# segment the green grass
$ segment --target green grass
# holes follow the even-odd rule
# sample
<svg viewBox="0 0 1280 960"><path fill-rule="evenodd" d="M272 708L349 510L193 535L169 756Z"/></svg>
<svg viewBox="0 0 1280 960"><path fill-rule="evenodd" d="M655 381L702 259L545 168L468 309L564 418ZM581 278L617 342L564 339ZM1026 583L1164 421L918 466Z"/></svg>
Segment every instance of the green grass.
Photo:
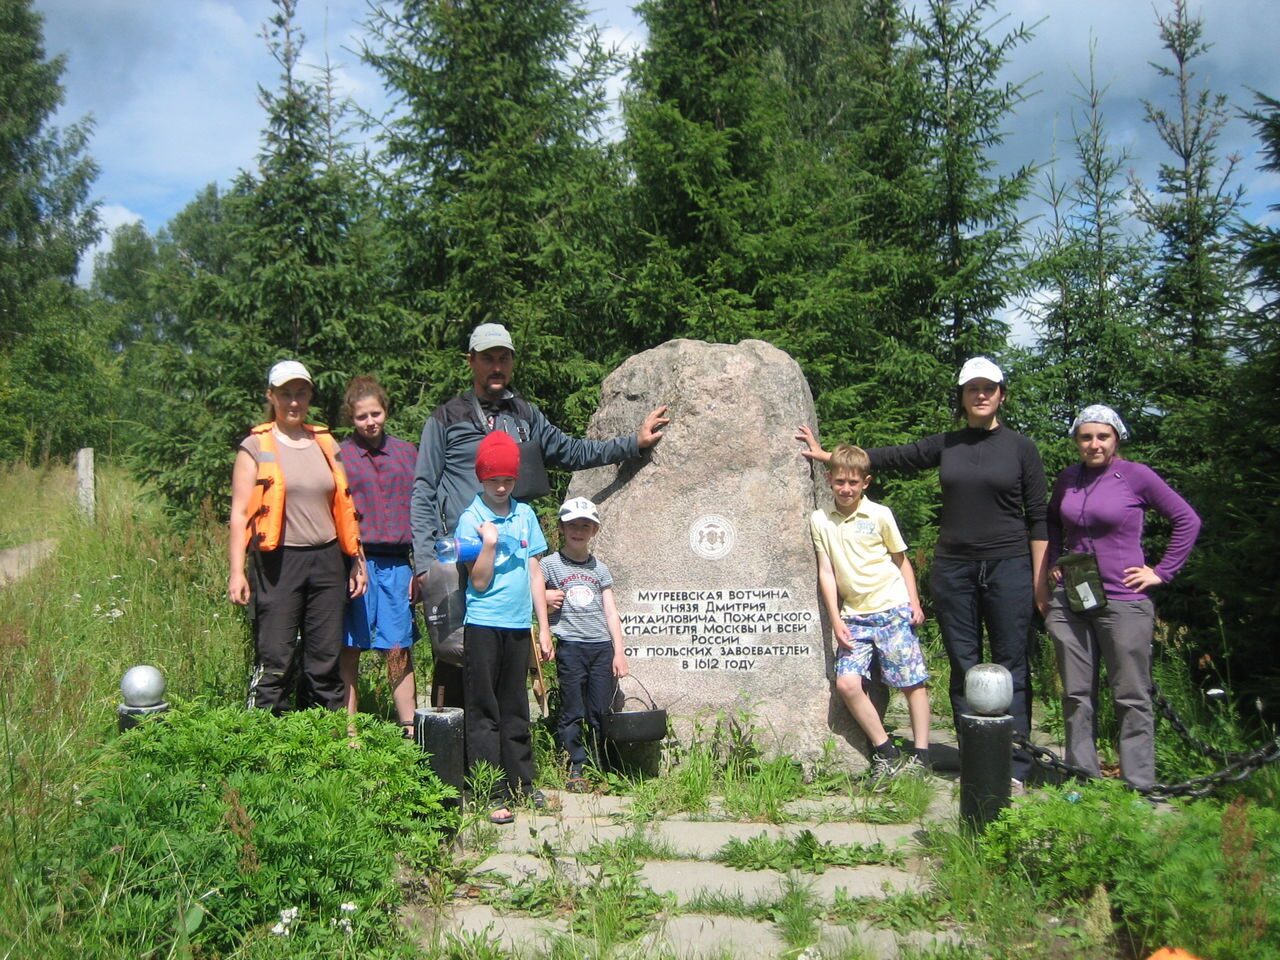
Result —
<svg viewBox="0 0 1280 960"><path fill-rule="evenodd" d="M870 864L899 866L905 861L900 851L886 849L883 844L877 843L868 846L859 844L837 844L820 841L807 829L792 837L772 838L763 833L746 840L731 839L712 858L740 870L796 870L809 873L822 873L828 866L856 866Z"/></svg>

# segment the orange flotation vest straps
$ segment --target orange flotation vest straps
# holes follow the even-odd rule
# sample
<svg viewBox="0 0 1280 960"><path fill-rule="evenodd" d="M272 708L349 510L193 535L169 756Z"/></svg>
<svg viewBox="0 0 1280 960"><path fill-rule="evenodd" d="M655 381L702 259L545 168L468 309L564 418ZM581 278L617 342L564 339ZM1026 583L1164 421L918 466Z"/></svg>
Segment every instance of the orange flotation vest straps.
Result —
<svg viewBox="0 0 1280 960"><path fill-rule="evenodd" d="M282 545L285 487L284 474L279 462L278 449L273 431L274 423L268 422L254 427L250 433L259 437L260 449L257 461L257 479L248 504L248 529L247 548L251 550L272 551ZM341 461L339 449L331 433L327 428L303 424L324 455L333 475L335 486L331 506L338 542L344 554L354 557L360 554L359 518Z"/></svg>

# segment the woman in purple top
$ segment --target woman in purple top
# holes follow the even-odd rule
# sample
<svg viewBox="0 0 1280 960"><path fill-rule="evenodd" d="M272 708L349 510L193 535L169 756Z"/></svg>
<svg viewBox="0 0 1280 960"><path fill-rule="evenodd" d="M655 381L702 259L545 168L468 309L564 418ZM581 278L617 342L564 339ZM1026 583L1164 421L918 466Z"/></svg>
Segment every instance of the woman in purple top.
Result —
<svg viewBox="0 0 1280 960"><path fill-rule="evenodd" d="M406 736L412 736L416 694L411 648L419 635L412 608L413 575L410 561L412 537L409 519L410 496L417 454L415 445L386 434L387 394L376 378L361 375L350 382L345 393L345 414L354 427L353 434L342 442L342 456L354 503L360 517L361 536L368 567L369 585L366 594L348 603L344 622L345 644L339 665L346 688L346 703L349 714L357 713L358 661L362 650L377 649L385 658L396 711Z"/></svg>
<svg viewBox="0 0 1280 960"><path fill-rule="evenodd" d="M1201 525L1194 510L1150 468L1118 457L1118 444L1129 435L1119 416L1110 407L1095 404L1082 410L1070 430L1082 460L1058 476L1049 502L1047 572L1037 584L1036 601L1054 641L1062 681L1067 761L1096 775L1100 773L1096 748L1096 707L1100 653L1105 660L1119 727L1119 755L1122 775L1133 787L1148 788L1155 782L1154 731L1150 679L1154 608L1148 592L1171 580L1187 560ZM1068 554L1093 554L1105 599L1096 598L1087 582L1077 588L1077 605L1090 608L1081 613L1071 608L1060 562ZM1151 508L1171 521L1173 533L1163 557L1154 567L1147 564L1142 547L1144 515Z"/></svg>

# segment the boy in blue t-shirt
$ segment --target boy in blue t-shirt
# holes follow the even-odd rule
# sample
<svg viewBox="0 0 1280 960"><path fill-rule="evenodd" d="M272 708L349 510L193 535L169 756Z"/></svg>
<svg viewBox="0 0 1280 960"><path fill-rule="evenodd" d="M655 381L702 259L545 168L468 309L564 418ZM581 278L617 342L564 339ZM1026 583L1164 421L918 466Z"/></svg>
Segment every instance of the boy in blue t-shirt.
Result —
<svg viewBox="0 0 1280 960"><path fill-rule="evenodd" d="M582 772L589 759L584 734L592 738L595 758L600 760L599 739L614 695L616 679L629 674L621 625L614 598L613 579L607 566L590 551L591 542L601 526L596 505L585 497L567 499L559 509L562 548L541 563L547 587L564 591L563 605L550 616L549 631L540 630L540 648L545 659L552 658L551 631L560 643L556 655L560 696L558 734L570 760L567 787L572 792L583 792L590 787Z"/></svg>
<svg viewBox="0 0 1280 960"><path fill-rule="evenodd" d="M486 436L477 449L475 470L483 489L461 515L457 527L458 537L478 537L484 545L478 557L468 564L469 575L464 633L463 680L466 743L469 763L485 760L503 771L489 819L495 823L513 823L510 803L514 796L528 795L536 808L546 804L539 791L532 790L533 768L527 689L531 612L536 610L540 629L547 624L544 582L538 558L548 548L532 508L510 497L520 465L519 446L507 433L495 430ZM499 535L521 545L514 552L499 559L497 547Z"/></svg>

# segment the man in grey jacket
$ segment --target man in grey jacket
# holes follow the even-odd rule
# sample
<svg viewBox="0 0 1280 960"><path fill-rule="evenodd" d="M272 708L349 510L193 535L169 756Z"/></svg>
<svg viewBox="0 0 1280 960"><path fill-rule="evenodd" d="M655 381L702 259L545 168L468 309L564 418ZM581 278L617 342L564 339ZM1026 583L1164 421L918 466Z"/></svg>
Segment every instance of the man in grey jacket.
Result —
<svg viewBox="0 0 1280 960"><path fill-rule="evenodd" d="M525 447L536 446L544 463L571 471L609 464L636 457L661 439L661 428L668 423L665 405L650 411L634 435L599 441L570 437L546 419L539 409L510 388L515 350L510 334L502 324L487 323L477 326L470 337L468 363L472 371L473 389L443 403L430 415L423 429L414 478L411 508L415 571L420 581L435 563L433 543L454 530L459 516L481 489L474 470L476 447L491 430L504 430ZM450 670L442 670L438 656L432 699L434 705L455 705ZM433 628L433 644L440 644Z"/></svg>

